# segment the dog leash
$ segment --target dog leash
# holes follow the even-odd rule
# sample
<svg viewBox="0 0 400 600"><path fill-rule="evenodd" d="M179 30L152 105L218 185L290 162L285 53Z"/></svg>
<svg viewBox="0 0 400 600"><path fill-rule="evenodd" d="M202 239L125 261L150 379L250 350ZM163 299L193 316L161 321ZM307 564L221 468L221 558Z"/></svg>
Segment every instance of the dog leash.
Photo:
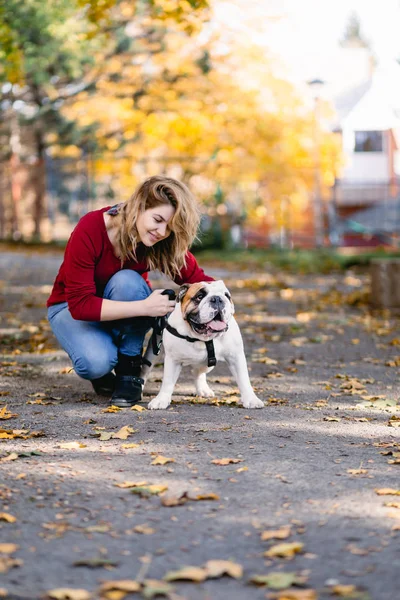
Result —
<svg viewBox="0 0 400 600"><path fill-rule="evenodd" d="M212 367L216 365L217 361L216 359L213 340L204 341L194 338L187 336L182 335L174 328L167 323L166 324L166 328L170 333L176 337L180 338L192 343L200 341L205 343L207 352L207 363L208 367Z"/></svg>
<svg viewBox="0 0 400 600"><path fill-rule="evenodd" d="M163 316L155 319L151 340L152 348L154 355L158 356L160 354L162 342L162 335L167 323L167 316ZM169 300L175 300L176 296L175 291L171 289L165 289L160 295L168 295Z"/></svg>

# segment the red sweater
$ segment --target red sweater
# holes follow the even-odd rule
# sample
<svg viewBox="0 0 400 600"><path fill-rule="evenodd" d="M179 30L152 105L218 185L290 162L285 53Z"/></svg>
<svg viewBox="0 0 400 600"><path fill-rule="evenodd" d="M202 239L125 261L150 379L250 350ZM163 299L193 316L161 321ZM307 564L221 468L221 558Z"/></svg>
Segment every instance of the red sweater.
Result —
<svg viewBox="0 0 400 600"><path fill-rule="evenodd" d="M148 268L145 255L146 249L142 243L138 244L136 255L137 261L126 260L121 268L121 260L115 256L113 247L108 236L104 220L103 214L109 207L90 212L81 218L71 235L67 244L63 261L57 276L50 296L47 302L48 307L52 305L67 301L70 312L74 319L88 321L100 321L101 308L103 299L104 288L109 280L114 274L122 269L130 269L139 273L147 280ZM174 280L178 285L213 280L198 265L194 256L189 251L186 256L186 266Z"/></svg>

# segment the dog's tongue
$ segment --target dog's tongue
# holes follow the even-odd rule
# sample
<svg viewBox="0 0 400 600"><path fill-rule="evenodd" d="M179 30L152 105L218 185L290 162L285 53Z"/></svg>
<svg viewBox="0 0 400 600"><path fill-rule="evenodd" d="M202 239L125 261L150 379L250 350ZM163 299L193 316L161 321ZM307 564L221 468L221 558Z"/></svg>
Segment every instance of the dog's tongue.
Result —
<svg viewBox="0 0 400 600"><path fill-rule="evenodd" d="M220 320L214 320L208 323L208 327L216 331L220 331L226 328L226 323Z"/></svg>

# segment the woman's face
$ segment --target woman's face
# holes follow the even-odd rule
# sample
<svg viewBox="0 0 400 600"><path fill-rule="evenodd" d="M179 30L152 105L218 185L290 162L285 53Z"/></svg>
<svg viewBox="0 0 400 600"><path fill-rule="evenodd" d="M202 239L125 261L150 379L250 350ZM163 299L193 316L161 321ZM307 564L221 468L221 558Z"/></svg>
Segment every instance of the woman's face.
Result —
<svg viewBox="0 0 400 600"><path fill-rule="evenodd" d="M143 212L138 216L136 224L140 242L142 242L145 246L150 247L169 236L171 232L169 228L169 224L175 212L175 210L173 206L169 204L163 204L154 208L148 209Z"/></svg>

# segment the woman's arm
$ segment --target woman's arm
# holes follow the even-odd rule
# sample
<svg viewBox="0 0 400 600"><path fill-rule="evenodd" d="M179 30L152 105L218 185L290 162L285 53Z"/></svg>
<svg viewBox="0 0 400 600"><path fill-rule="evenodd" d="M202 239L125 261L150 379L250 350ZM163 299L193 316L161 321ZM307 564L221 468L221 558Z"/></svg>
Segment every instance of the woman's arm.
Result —
<svg viewBox="0 0 400 600"><path fill-rule="evenodd" d="M162 295L163 290L157 289L144 300L128 301L120 301L103 299L101 307L100 321L109 321L126 318L149 316L154 317L164 316L175 308L175 301L169 300L168 295Z"/></svg>

